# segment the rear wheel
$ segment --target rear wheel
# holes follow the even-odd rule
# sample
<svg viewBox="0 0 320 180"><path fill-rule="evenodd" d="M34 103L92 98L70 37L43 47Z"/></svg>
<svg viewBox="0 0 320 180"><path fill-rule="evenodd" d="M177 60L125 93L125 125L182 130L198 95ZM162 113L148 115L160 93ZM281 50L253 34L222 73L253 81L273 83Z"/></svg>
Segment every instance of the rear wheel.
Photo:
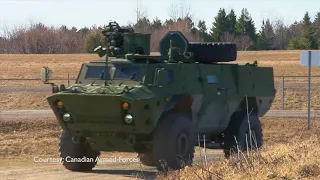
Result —
<svg viewBox="0 0 320 180"><path fill-rule="evenodd" d="M194 147L196 142L194 128L192 124L191 120L187 115L178 113L169 115L158 125L155 131L153 141L153 157L158 170L166 172L169 169L174 169L172 170L180 169L192 163L194 155Z"/></svg>
<svg viewBox="0 0 320 180"><path fill-rule="evenodd" d="M72 140L72 135L66 131L62 131L60 137L59 149L60 153L60 157L63 158L63 164L66 169L73 171L88 171L92 170L95 166L97 162L97 158L100 154L100 151L96 151L91 149L90 145L86 142L85 138L81 137L78 139L78 143L76 145Z"/></svg>
<svg viewBox="0 0 320 180"><path fill-rule="evenodd" d="M248 117L246 113L247 112L237 112L232 116L231 121L228 127L224 133L224 142L223 146L226 159L227 158L229 158L232 154L236 153L240 150L241 151L246 151L248 146L250 151L251 149L256 150L262 146L263 144L263 137L261 125L260 121L258 117L257 112L252 112L249 116L249 122L248 121ZM250 136L250 131L251 129L251 139ZM249 123L250 121L250 129L249 127Z"/></svg>

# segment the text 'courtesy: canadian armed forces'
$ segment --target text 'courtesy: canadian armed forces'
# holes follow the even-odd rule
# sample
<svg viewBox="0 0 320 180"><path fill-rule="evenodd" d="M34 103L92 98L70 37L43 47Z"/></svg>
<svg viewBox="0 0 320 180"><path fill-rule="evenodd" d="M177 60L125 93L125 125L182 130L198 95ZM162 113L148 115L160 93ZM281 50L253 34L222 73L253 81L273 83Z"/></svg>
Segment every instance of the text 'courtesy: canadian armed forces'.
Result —
<svg viewBox="0 0 320 180"><path fill-rule="evenodd" d="M39 163L54 163L73 162L78 162L82 163L91 162L112 163L136 163L140 162L139 158L118 157L107 158L103 158L99 157L95 158L84 157L80 158L74 158L69 156L65 158L41 157L34 157L34 162Z"/></svg>

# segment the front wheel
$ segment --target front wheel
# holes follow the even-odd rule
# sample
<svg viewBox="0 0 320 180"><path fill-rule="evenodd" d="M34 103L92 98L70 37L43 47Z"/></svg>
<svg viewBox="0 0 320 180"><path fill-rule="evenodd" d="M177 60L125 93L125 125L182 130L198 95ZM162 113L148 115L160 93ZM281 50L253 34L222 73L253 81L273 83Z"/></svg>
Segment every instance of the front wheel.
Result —
<svg viewBox="0 0 320 180"><path fill-rule="evenodd" d="M60 137L60 141L59 146L60 156L63 160L63 164L66 169L73 171L88 171L92 170L95 166L97 162L97 158L100 154L100 151L96 151L91 149L90 145L86 142L85 138L81 137L79 139L77 144L75 144L72 140L72 135L66 131L62 131Z"/></svg>

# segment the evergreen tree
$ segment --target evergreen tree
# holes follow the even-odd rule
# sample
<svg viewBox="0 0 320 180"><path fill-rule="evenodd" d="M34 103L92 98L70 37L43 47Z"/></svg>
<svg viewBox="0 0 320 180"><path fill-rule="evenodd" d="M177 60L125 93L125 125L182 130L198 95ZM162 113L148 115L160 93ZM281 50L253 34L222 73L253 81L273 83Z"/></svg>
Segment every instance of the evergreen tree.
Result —
<svg viewBox="0 0 320 180"><path fill-rule="evenodd" d="M215 22L213 22L213 25L211 29L210 35L211 35L213 40L216 41L220 41L223 34L228 31L228 21L225 10L220 8L220 9L216 17L215 18Z"/></svg>
<svg viewBox="0 0 320 180"><path fill-rule="evenodd" d="M234 34L236 33L236 27L237 21L236 17L237 18L233 9L231 9L231 10L227 16L227 20L228 26L227 24L228 29L227 27L229 33Z"/></svg>
<svg viewBox="0 0 320 180"><path fill-rule="evenodd" d="M206 22L203 20L204 21L200 20L198 23L197 28L198 26L199 31L203 33L207 32Z"/></svg>
<svg viewBox="0 0 320 180"><path fill-rule="evenodd" d="M313 23L315 24L313 25L320 25L320 10L315 17L315 19ZM319 28L320 28L320 27L319 26Z"/></svg>
<svg viewBox="0 0 320 180"><path fill-rule="evenodd" d="M313 23L315 30L315 38L317 42L318 46L319 49L320 47L320 10L317 14Z"/></svg>
<svg viewBox="0 0 320 180"><path fill-rule="evenodd" d="M250 37L253 42L256 42L257 39L256 30L254 23L252 19L247 10L248 9L242 9L242 10L241 14L237 22L236 27L236 34L239 35L246 35Z"/></svg>
<svg viewBox="0 0 320 180"><path fill-rule="evenodd" d="M314 24L311 23L310 17L308 12L306 12L303 18L303 37L307 39L309 41L310 47L306 48L307 49L317 49L318 47L316 39L315 38L316 34L315 30L316 31Z"/></svg>
<svg viewBox="0 0 320 180"><path fill-rule="evenodd" d="M265 49L270 50L271 50L275 47L273 47L273 42L275 37L275 33L272 25L269 19L267 19L264 26L264 35L265 39L264 41Z"/></svg>
<svg viewBox="0 0 320 180"><path fill-rule="evenodd" d="M207 32L207 28L206 23L203 19L203 22L201 19L198 23L197 28L197 36L200 37L201 40L206 42L211 40L211 39L208 33Z"/></svg>
<svg viewBox="0 0 320 180"><path fill-rule="evenodd" d="M265 22L263 19L261 29L258 35L257 40L256 46L258 50L262 50L266 49L265 40L266 40L265 31Z"/></svg>
<svg viewBox="0 0 320 180"><path fill-rule="evenodd" d="M303 38L292 38L289 43L288 48L288 49L292 50L299 49L299 50L308 49L312 46L311 45L310 41L306 38L302 37Z"/></svg>
<svg viewBox="0 0 320 180"><path fill-rule="evenodd" d="M311 22L310 17L308 11L307 11L304 16L303 19L303 23L306 27L307 26L311 25Z"/></svg>
<svg viewBox="0 0 320 180"><path fill-rule="evenodd" d="M180 21L184 20L184 21L188 22L188 29L189 33L193 34L194 36L196 33L196 29L195 24L192 20L192 18L188 15L186 16L182 19L178 21Z"/></svg>

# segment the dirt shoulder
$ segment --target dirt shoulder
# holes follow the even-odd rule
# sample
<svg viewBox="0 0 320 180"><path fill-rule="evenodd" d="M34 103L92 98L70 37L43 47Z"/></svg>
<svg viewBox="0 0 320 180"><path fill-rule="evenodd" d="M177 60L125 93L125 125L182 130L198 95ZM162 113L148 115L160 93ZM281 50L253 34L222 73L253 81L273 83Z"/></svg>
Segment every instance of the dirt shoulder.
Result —
<svg viewBox="0 0 320 180"><path fill-rule="evenodd" d="M59 157L58 148L58 140L60 128L57 122L53 117L48 119L22 119L0 121L0 170L1 178L6 179L42 179L45 177L47 180L52 179L70 179L74 178L81 179L137 179L153 179L157 176L155 168L142 165L139 161L137 162L137 153L107 152L102 152L98 165L90 172L81 173L77 172L72 172L65 169L62 164L56 161ZM208 161L214 161L223 157L222 151L214 150L207 150ZM196 164L201 162L200 154L200 150L197 148L195 160ZM128 162L131 160L136 162Z"/></svg>
<svg viewBox="0 0 320 180"><path fill-rule="evenodd" d="M156 172L154 168L145 167L137 163L100 163L95 167L93 171L89 172L72 172L67 170L59 163L54 163L34 162L33 156L28 158L24 157L24 159L19 158L15 159L0 159L0 173L2 178L7 179L42 179L44 178L48 180L55 179L74 179L72 178L81 179L137 179L154 179L156 176ZM104 157L108 157L105 154Z"/></svg>
<svg viewBox="0 0 320 180"><path fill-rule="evenodd" d="M81 173L77 172L72 172L65 169L62 164L54 160L59 159L58 148L58 140L60 128L56 121L53 119L45 119L41 120L37 119L31 120L18 120L0 121L0 169L1 179L41 179L46 178L47 180L54 179L70 179L74 178L81 179L132 179L137 177L150 179L156 176L156 172L154 168L147 167L138 162L125 162L125 159L136 159L137 154L133 153L109 152L107 153L103 152L100 160L92 172ZM112 158L117 158L117 161L114 162L106 161Z"/></svg>

